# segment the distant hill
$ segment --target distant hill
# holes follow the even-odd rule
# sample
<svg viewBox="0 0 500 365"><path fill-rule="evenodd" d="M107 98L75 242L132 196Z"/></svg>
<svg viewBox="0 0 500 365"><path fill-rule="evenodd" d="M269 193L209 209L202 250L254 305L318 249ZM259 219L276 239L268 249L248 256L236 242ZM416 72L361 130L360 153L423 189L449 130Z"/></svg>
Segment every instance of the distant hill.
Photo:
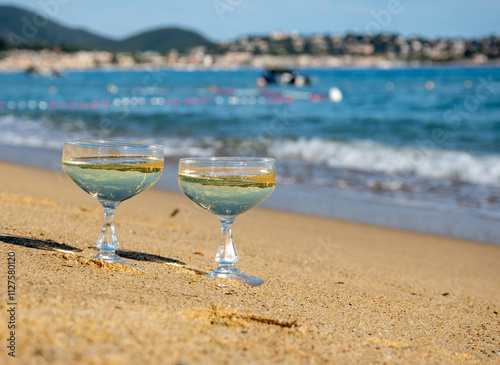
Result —
<svg viewBox="0 0 500 365"><path fill-rule="evenodd" d="M164 53L174 48L180 51L185 51L190 48L197 46L205 46L210 47L214 45L213 43L209 41L198 33L177 28L164 28L147 32L146 32L130 37L118 42L115 49L119 50L140 51L153 50Z"/></svg>
<svg viewBox="0 0 500 365"><path fill-rule="evenodd" d="M103 49L113 45L115 41L91 33L85 30L79 29L73 29L65 27L49 20L43 25L45 19L32 12L11 6L0 6L0 37L11 42L14 46L19 42L30 44L36 43L41 44L59 46L72 46L80 48L92 48Z"/></svg>
<svg viewBox="0 0 500 365"><path fill-rule="evenodd" d="M165 53L174 48L182 52L197 46L213 47L214 43L195 32L177 28L166 28L149 31L132 36L122 40L116 40L100 36L82 29L69 28L52 21L46 19L30 11L11 6L0 6L0 38L7 42L11 47L36 45L65 47L75 49L91 49L115 51L145 51L150 50Z"/></svg>

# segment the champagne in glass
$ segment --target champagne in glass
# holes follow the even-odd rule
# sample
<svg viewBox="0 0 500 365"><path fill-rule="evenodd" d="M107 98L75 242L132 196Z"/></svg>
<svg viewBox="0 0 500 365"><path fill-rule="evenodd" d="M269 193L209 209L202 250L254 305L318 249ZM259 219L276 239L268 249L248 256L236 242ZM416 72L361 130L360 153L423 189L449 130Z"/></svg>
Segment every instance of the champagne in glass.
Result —
<svg viewBox="0 0 500 365"><path fill-rule="evenodd" d="M62 164L65 173L81 188L99 201L104 206L104 224L96 245L101 251L93 257L107 261L127 264L115 252L119 246L114 227L114 213L117 206L122 202L136 195L154 185L159 179L162 173L164 160L163 146L139 143L95 140L77 140L65 141Z"/></svg>
<svg viewBox="0 0 500 365"><path fill-rule="evenodd" d="M276 179L275 160L268 158L184 158L180 160L179 165L178 183L181 190L187 197L200 206L218 217L222 225L222 239L215 259L220 266L207 276L219 278L232 278L249 285L255 286L264 283L263 279L246 275L234 266L239 259L232 238L232 225L237 216L256 206L270 196L275 187Z"/></svg>

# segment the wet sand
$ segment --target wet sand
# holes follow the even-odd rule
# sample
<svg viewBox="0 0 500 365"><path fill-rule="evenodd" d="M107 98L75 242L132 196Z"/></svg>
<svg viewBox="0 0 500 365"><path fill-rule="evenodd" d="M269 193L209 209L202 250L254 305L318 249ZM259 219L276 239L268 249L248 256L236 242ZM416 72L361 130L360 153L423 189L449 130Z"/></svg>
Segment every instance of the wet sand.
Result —
<svg viewBox="0 0 500 365"><path fill-rule="evenodd" d="M217 219L178 194L152 189L119 205L116 216L116 229L121 246L119 254L130 263L144 267L144 271L94 260L95 244L102 222L102 209L99 203L58 172L0 163L0 256L1 260L0 307L0 363L33 364L94 364L161 363L184 364L284 363L288 364L371 363L500 363L500 246L401 231L330 219L256 208L236 219L234 235L240 260L237 266L245 273L265 278L261 287L248 287L233 281L208 279L202 275L214 268L220 228ZM9 359L7 345L8 331L7 260L9 252L14 252L16 260L16 359Z"/></svg>

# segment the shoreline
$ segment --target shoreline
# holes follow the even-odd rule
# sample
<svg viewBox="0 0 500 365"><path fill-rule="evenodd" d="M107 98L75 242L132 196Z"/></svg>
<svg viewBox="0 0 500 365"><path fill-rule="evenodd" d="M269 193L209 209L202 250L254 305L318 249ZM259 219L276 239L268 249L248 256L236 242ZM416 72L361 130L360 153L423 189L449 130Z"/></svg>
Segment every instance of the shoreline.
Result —
<svg viewBox="0 0 500 365"><path fill-rule="evenodd" d="M64 175L41 169L0 162L0 205L1 217L0 254L4 259L13 251L16 257L18 321L16 332L16 358L10 363L6 350L0 351L0 358L4 363L39 364L96 363L184 363L188 364L255 363L319 364L364 362L433 363L496 363L500 358L498 329L500 294L500 246L378 227L257 207L239 217L235 224L234 236L240 259L237 265L244 273L265 278L262 286L250 287L226 280L212 280L202 276L214 268L220 228L216 218L196 206L182 195L151 188L117 208L116 224L121 253L126 261L144 268L144 272L117 265L102 265L91 259L102 220L102 210L97 201L81 190ZM7 323L6 303L0 302L0 322ZM0 338L8 339L7 326L0 326ZM0 294L6 296L6 285L1 285Z"/></svg>
<svg viewBox="0 0 500 365"><path fill-rule="evenodd" d="M259 206L283 211L341 220L415 232L424 233L494 244L500 244L500 238L497 233L497 228L500 223L500 215L490 211L476 210L466 210L457 212L445 206L433 205L429 203L423 204L410 204L397 200L378 197L364 198L356 197L351 194L344 194L324 188L313 188L297 185L280 185L278 189L265 201ZM46 169L58 173L63 173L60 161L62 152L58 150L36 147L9 146L0 144L0 161L3 161ZM154 188L179 193L177 182L177 165L165 164L163 176Z"/></svg>
<svg viewBox="0 0 500 365"><path fill-rule="evenodd" d="M335 70L339 71L348 70L391 70L448 68L453 69L465 69L500 68L500 61L496 62L489 62L480 64L453 62L448 63L432 62L431 63L423 62L389 63L368 65L347 63L343 65L335 66L330 66L326 65L320 66L295 66L290 68L301 70ZM57 70L64 72L145 72L170 71L193 72L204 71L209 72L250 70L251 71L261 71L264 67L251 65L219 66L185 65L139 65L131 67L110 66L71 68L65 67L57 68ZM25 73L27 69L21 68L0 68L0 74L19 73Z"/></svg>

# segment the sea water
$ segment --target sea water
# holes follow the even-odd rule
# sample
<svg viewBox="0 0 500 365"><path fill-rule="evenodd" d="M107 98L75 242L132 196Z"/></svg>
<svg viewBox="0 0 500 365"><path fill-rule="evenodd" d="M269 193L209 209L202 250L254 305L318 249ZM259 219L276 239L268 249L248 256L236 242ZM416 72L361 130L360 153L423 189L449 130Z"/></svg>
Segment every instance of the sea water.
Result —
<svg viewBox="0 0 500 365"><path fill-rule="evenodd" d="M334 86L344 95L340 102L299 100L287 103L284 99L254 96L255 82L261 71L252 69L228 70L177 70L169 69L124 71L110 70L65 72L62 78L31 77L23 73L0 73L0 129L1 159L21 160L23 152L10 156L9 146L30 146L42 151L62 151L64 140L70 138L100 138L157 143L165 146L166 168L175 171L179 157L202 156L265 156L277 158L278 190L264 203L275 207L318 214L355 219L361 215L351 210L359 203L373 202L379 210L371 215L376 224L390 224L398 220L386 216L393 207L464 215L463 221L479 222L483 218L498 220L500 207L500 68L451 66L383 69L302 70L314 78L314 84L297 90L303 92L326 93ZM426 231L425 225L410 216L410 228ZM440 225L443 234L463 224ZM477 223L466 231L485 230ZM272 91L291 90L287 87L271 87ZM177 190L176 178L169 187ZM290 195L280 198L286 190Z"/></svg>

